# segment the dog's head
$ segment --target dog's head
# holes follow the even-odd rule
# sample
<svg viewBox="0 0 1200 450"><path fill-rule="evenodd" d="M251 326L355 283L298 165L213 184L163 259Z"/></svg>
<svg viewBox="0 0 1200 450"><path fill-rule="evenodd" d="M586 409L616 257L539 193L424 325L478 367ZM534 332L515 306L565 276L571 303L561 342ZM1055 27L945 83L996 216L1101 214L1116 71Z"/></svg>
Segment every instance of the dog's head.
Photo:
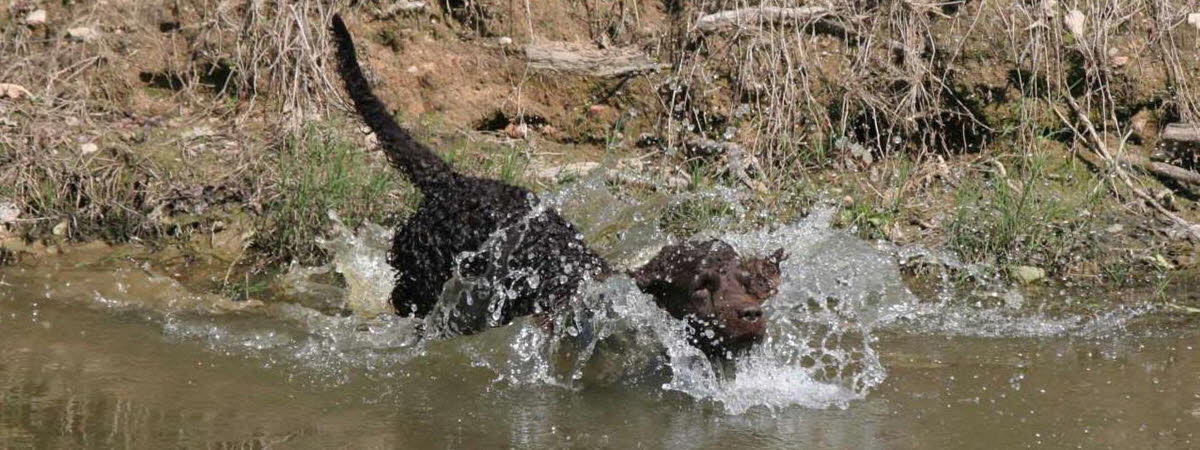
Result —
<svg viewBox="0 0 1200 450"><path fill-rule="evenodd" d="M719 240L665 246L648 264L633 272L638 287L644 292L653 296L657 304L676 318L688 321L690 329L690 342L711 357L722 358L748 348L765 337L766 322L761 305L775 293L780 281L780 263L787 257L781 248L768 257L743 258L728 244Z"/></svg>

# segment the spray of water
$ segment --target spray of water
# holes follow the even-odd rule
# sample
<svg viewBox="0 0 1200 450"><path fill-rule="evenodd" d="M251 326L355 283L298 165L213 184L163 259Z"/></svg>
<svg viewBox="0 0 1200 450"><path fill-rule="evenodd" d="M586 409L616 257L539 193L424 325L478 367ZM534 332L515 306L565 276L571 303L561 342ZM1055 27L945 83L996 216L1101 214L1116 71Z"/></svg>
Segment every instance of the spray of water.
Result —
<svg viewBox="0 0 1200 450"><path fill-rule="evenodd" d="M542 385L574 389L591 385L649 385L719 404L734 415L754 408L845 407L867 395L887 377L876 348L880 330L958 335L1001 336L1096 334L1117 330L1146 309L1117 311L1102 317L1050 317L1026 310L1020 293L989 282L987 287L1003 300L997 307L974 307L946 288L933 298L919 299L908 290L901 274L901 263L917 258L934 259L952 270L973 272L946 255L917 248L867 242L830 226L835 207L818 207L800 221L745 233L703 233L727 241L744 255L763 255L782 247L791 256L783 264L779 293L764 305L769 325L767 340L729 365L716 365L688 343L686 326L660 309L625 275L587 284L548 324L526 318L479 335L442 339L437 332L458 305L447 299L440 312L422 320L393 315L388 299L395 273L386 261L391 231L369 223L352 230L338 223L321 245L334 256L328 266L296 267L277 280L285 301L250 307L214 295L192 293L148 267L65 270L47 274L7 273L6 285L27 292L44 292L45 299L81 299L94 307L130 311L160 325L168 337L188 342L201 342L218 352L261 360L265 366L283 366L318 385L336 385L364 375L384 385L401 385L407 373L448 364L485 369L494 375L494 385ZM690 197L665 195L637 202L623 200L606 189L602 174L595 174L548 196L525 219L534 220L551 206L576 223L601 254L618 267L635 268L672 240L657 228L664 209ZM489 245L498 246L525 238L523 222L495 234ZM729 203L734 211L742 211L737 190L717 190L696 195ZM448 291L495 281L458 273L447 285ZM496 310L508 299L501 288L477 300Z"/></svg>

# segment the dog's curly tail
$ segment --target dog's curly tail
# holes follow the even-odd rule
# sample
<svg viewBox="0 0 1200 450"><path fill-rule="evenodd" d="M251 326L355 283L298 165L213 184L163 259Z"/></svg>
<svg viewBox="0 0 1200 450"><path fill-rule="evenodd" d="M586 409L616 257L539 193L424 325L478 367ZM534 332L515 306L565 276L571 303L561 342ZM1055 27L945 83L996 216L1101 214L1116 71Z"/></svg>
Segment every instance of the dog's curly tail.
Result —
<svg viewBox="0 0 1200 450"><path fill-rule="evenodd" d="M409 133L398 125L385 106L373 92L358 64L353 40L340 15L334 14L331 29L337 49L338 70L356 110L377 137L390 162L407 176L412 183L424 191L426 187L439 184L447 180L452 174L451 168L431 150L413 139Z"/></svg>

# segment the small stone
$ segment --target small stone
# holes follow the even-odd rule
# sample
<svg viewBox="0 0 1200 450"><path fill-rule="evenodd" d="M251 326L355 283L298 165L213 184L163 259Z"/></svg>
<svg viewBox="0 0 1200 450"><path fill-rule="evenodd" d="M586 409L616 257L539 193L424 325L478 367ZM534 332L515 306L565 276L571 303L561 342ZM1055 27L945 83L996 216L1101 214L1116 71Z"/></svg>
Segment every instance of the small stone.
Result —
<svg viewBox="0 0 1200 450"><path fill-rule="evenodd" d="M13 202L4 200L0 200L0 225L3 225L14 222L21 216L21 209Z"/></svg>
<svg viewBox="0 0 1200 450"><path fill-rule="evenodd" d="M1030 284L1041 280L1045 278L1045 270L1041 268L1032 266L1014 266L1009 269L1011 277L1023 284Z"/></svg>
<svg viewBox="0 0 1200 450"><path fill-rule="evenodd" d="M1111 234L1116 234L1122 232L1124 228L1122 224L1113 224L1105 229L1105 231Z"/></svg>
<svg viewBox="0 0 1200 450"><path fill-rule="evenodd" d="M67 30L67 34L70 39L81 42L89 42L98 39L102 33L91 27L75 27Z"/></svg>
<svg viewBox="0 0 1200 450"><path fill-rule="evenodd" d="M1186 269L1200 265L1200 250L1189 254L1182 254L1175 257L1175 266L1182 269Z"/></svg>
<svg viewBox="0 0 1200 450"><path fill-rule="evenodd" d="M406 71L411 74L417 74L419 70L417 66L413 65L408 67Z"/></svg>
<svg viewBox="0 0 1200 450"><path fill-rule="evenodd" d="M55 236L63 236L67 233L68 229L68 222L64 220L53 227L52 232Z"/></svg>
<svg viewBox="0 0 1200 450"><path fill-rule="evenodd" d="M523 124L511 124L507 126L504 130L507 135L512 138L517 139L522 139L526 137L529 132L529 128L527 124L521 123Z"/></svg>
<svg viewBox="0 0 1200 450"><path fill-rule="evenodd" d="M41 25L46 23L47 19L47 12L43 9L38 9L25 16L24 20L25 24L32 26Z"/></svg>
<svg viewBox="0 0 1200 450"><path fill-rule="evenodd" d="M1004 303L1007 308L1014 309L1019 309L1023 307L1025 300L1021 294L1015 290L1010 290L1003 294Z"/></svg>
<svg viewBox="0 0 1200 450"><path fill-rule="evenodd" d="M1140 137L1145 138L1149 136L1154 130L1152 126L1153 120L1153 114L1147 109L1140 109L1131 119L1131 125L1134 130Z"/></svg>
<svg viewBox="0 0 1200 450"><path fill-rule="evenodd" d="M1041 5L1044 14L1051 16L1056 15L1058 8L1058 4L1057 0L1042 0Z"/></svg>
<svg viewBox="0 0 1200 450"><path fill-rule="evenodd" d="M513 39L512 38L507 36L503 36L498 39L498 43L503 46L507 46L512 44L513 43Z"/></svg>
<svg viewBox="0 0 1200 450"><path fill-rule="evenodd" d="M1086 18L1080 10L1076 9L1071 9L1063 20L1065 25L1070 32L1078 38L1083 38L1086 30L1085 23L1086 25Z"/></svg>
<svg viewBox="0 0 1200 450"><path fill-rule="evenodd" d="M19 99L23 96L29 96L31 95L29 91L21 85L6 83L0 83L0 98L4 98Z"/></svg>
<svg viewBox="0 0 1200 450"><path fill-rule="evenodd" d="M1160 254L1156 254L1152 257L1148 258L1150 262L1158 268L1162 270L1168 271L1173 270L1177 267Z"/></svg>
<svg viewBox="0 0 1200 450"><path fill-rule="evenodd" d="M99 149L98 145L92 142L88 142L80 145L80 150L83 155L91 154L97 152Z"/></svg>
<svg viewBox="0 0 1200 450"><path fill-rule="evenodd" d="M600 167L599 163L586 161L562 165L564 166L536 168L536 175L540 178L552 180L559 178L577 177L581 177Z"/></svg>

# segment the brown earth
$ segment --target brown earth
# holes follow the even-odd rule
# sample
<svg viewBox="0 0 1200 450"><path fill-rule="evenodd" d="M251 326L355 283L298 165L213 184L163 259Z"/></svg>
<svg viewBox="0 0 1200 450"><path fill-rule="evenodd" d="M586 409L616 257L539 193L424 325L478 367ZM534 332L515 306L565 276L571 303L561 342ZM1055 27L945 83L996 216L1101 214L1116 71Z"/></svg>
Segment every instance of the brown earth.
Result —
<svg viewBox="0 0 1200 450"><path fill-rule="evenodd" d="M396 2L381 1L339 6L356 35L379 93L402 120L440 148L463 169L541 188L554 185L540 170L573 162L605 162L652 181L649 185L625 182L632 196L647 189L696 190L723 184L754 192L750 203L766 223L794 218L820 197L843 204L842 224L866 236L952 248L970 259L1005 265L1037 265L1071 277L1141 280L1158 271L1196 271L1198 242L1116 178L1114 168L1091 166L1089 141L1070 130L1079 124L1064 98L1078 99L1113 146L1127 135L1125 152L1149 157L1164 123L1199 120L1200 32L1184 19L1200 9L1198 1L1138 0L1118 11L1103 2L1084 2L1087 32L1077 37L1063 23L1070 7L1052 2L950 2L940 7L897 1L828 3L832 16L797 24L753 22L711 33L695 28L698 16L741 6L726 2L633 2L608 0L503 2L489 1L431 3L422 11L378 14ZM2 225L7 257L68 240L195 242L191 236L233 229L265 263L316 256L314 246L298 243L328 227L322 211L298 213L290 208L325 205L292 198L305 186L283 158L313 142L364 149L371 141L345 112L338 82L329 69L324 23L333 10L315 1L287 3L199 0L169 2L14 0L0 12L0 82L23 86L30 95L0 99L0 207L11 204L21 216ZM637 51L666 69L606 77L533 68L524 48L556 41L603 53ZM384 191L356 185L343 195L376 195L337 207L350 220L397 221L416 198L399 180L389 181L377 154L363 152L363 174L379 174ZM1128 170L1141 190L1185 221L1199 223L1198 188ZM731 174L729 158L694 153L685 143L699 139L732 142L754 157L751 182ZM269 241L284 228L309 229L285 242ZM664 228L685 233L699 226L664 221ZM696 212L675 213L677 221L705 222ZM70 38L78 27L91 28L96 37ZM37 10L46 11L45 24L26 21Z"/></svg>

